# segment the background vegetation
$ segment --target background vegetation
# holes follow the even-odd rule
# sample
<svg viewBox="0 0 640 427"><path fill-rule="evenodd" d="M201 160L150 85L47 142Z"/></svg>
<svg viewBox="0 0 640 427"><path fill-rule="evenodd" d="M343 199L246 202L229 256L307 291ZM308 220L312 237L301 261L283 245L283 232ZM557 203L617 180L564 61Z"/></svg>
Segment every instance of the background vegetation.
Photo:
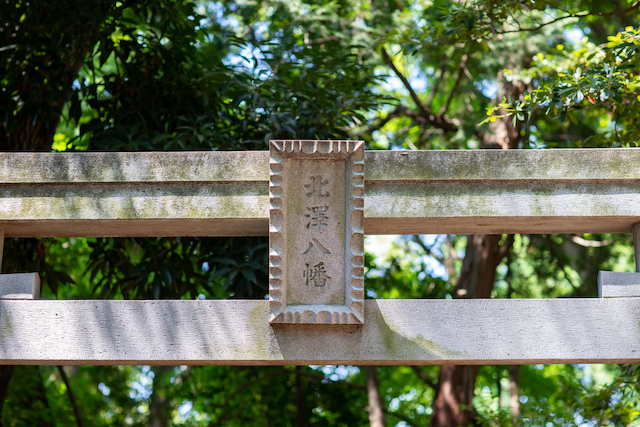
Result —
<svg viewBox="0 0 640 427"><path fill-rule="evenodd" d="M636 146L640 108L638 56L640 2L624 0L595 1L531 0L321 0L189 2L185 1L9 0L0 3L0 106L2 150L266 150L269 138L364 138L369 149L534 149ZM0 367L0 419L3 426L137 426L360 425L505 426L640 425L637 366L537 365L533 366L356 367L350 366L259 367L95 367ZM633 271L633 255L628 235L441 235L367 239L367 294L376 298L529 298L595 296L597 270ZM266 238L65 239L6 239L3 272L38 271L43 278L43 298L263 298L266 292Z"/></svg>

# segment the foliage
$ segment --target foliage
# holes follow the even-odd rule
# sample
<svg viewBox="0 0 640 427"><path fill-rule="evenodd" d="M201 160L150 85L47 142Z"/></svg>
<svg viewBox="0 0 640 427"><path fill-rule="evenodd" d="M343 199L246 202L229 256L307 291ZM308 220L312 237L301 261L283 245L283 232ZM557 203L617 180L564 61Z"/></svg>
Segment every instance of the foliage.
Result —
<svg viewBox="0 0 640 427"><path fill-rule="evenodd" d="M609 42L605 45L596 45L585 37L566 54L562 44L556 47L557 53L549 55L537 54L529 68L515 73L505 70L510 79L530 80L534 79L539 83L531 93L525 93L522 100L505 99L498 105L487 109L488 120L495 121L498 117L513 116L514 126L517 121L525 122L525 117L530 118L534 109L541 109L546 114L552 114L563 121L568 117L575 125L578 120L576 112L587 109L603 109L612 115L616 124L613 139L616 146L634 144L638 137L636 124L639 96L640 78L637 74L638 64L637 54L640 47L640 35L634 27L628 27L623 31L608 37Z"/></svg>
<svg viewBox="0 0 640 427"><path fill-rule="evenodd" d="M370 149L525 148L632 145L636 139L638 106L637 3L573 1L358 1L354 0L182 2L147 0L138 2L6 1L0 8L7 25L0 29L0 103L4 126L0 139L2 149L107 150L264 149L270 138L362 138ZM367 425L365 373L356 367L65 367L86 426L148 425L166 418L166 425ZM204 238L92 239L6 239L4 271L40 271L45 298L263 298L266 292L266 238L208 239ZM519 382L520 415L514 418L508 405L509 366L479 367L472 407L478 425L632 425L638 417L638 371L636 366L524 365ZM626 235L518 235L500 240L510 249L498 267L492 297L509 298L594 296L597 270L632 271L632 248ZM370 298L455 298L465 253L466 236L408 236L392 238L384 252L373 254L377 240L367 239L367 291ZM3 425L72 425L75 421L61 370L43 367L17 367L1 415ZM438 385L438 367L378 367L380 386L389 425L428 425Z"/></svg>
<svg viewBox="0 0 640 427"><path fill-rule="evenodd" d="M521 406L522 415L515 421L507 406L496 409L487 408L480 425L488 427L525 425L534 427L550 425L566 426L585 425L611 425L634 426L640 425L638 376L637 375L638 365L626 365L617 369L617 378L609 384L597 386L592 384L583 385L577 377L567 378L560 384L547 381L549 386L564 388L561 394L548 389L548 395L527 397L526 403ZM576 370L569 367L557 366L570 373ZM540 370L545 369L540 366Z"/></svg>

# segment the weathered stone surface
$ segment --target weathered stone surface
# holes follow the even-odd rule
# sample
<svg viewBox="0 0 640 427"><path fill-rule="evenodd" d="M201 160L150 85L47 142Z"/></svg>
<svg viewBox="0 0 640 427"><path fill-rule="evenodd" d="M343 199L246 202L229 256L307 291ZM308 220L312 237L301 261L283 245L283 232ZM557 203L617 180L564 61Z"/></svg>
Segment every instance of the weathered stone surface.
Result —
<svg viewBox="0 0 640 427"><path fill-rule="evenodd" d="M364 177L366 181L487 180L523 180L528 181L581 180L640 180L640 148L619 149L562 149L540 150L431 150L409 151L366 151L365 158L368 167ZM0 184L128 182L167 182L254 181L267 182L269 178L269 151L221 151L213 152L192 151L186 152L56 153L0 153Z"/></svg>
<svg viewBox="0 0 640 427"><path fill-rule="evenodd" d="M8 237L133 236L236 236L267 235L268 226L268 154L263 152L150 152L128 153L0 153L0 226L4 227Z"/></svg>
<svg viewBox="0 0 640 427"><path fill-rule="evenodd" d="M143 364L162 365L299 365L315 364L396 365L577 363L640 363L640 340L637 333L640 320L640 298L592 298L586 299L408 300L365 300L365 322L361 325L269 325L269 302L262 300L218 300L212 301L165 300L157 301L88 300L81 301L43 300L34 301L0 300L0 364L101 365Z"/></svg>
<svg viewBox="0 0 640 427"><path fill-rule="evenodd" d="M401 181L367 182L365 214L365 232L373 234L425 234L429 228L431 233L467 234L472 233L575 233L630 232L632 224L638 221L640 210L640 181L583 182L577 181L550 180L546 182L536 181L529 182L523 181L504 182L498 181L435 181L423 182Z"/></svg>
<svg viewBox="0 0 640 427"><path fill-rule="evenodd" d="M30 300L35 299L39 299L40 295L40 278L38 273L16 273L12 274L0 274L0 299L25 299Z"/></svg>
<svg viewBox="0 0 640 427"><path fill-rule="evenodd" d="M3 254L4 244L4 238L5 232L3 228L0 228L0 274L2 271Z"/></svg>
<svg viewBox="0 0 640 427"><path fill-rule="evenodd" d="M183 152L125 152L47 153L0 153L0 184L45 184L116 183L207 182L268 181L268 153L264 151L207 151L187 151Z"/></svg>
<svg viewBox="0 0 640 427"><path fill-rule="evenodd" d="M600 271L597 278L599 298L640 297L640 273L619 272L605 271Z"/></svg>
<svg viewBox="0 0 640 427"><path fill-rule="evenodd" d="M483 233L628 233L640 217L640 149L574 149L570 150L479 150L366 152L364 229L366 234ZM262 152L122 153L0 153L0 227L5 228L7 237L70 236L216 236L267 235L269 227L269 153Z"/></svg>
<svg viewBox="0 0 640 427"><path fill-rule="evenodd" d="M271 141L270 218L270 300L272 323L357 324L362 322L364 305L363 252L364 143L360 141Z"/></svg>
<svg viewBox="0 0 640 427"><path fill-rule="evenodd" d="M406 151L368 151L365 156L367 166L366 181L388 181L392 180L413 181L548 181L640 180L640 149L594 149L587 149L506 150L428 150Z"/></svg>
<svg viewBox="0 0 640 427"><path fill-rule="evenodd" d="M259 222L263 230L259 234L266 234L268 203L266 195L266 185L252 182L237 182L233 184L213 182L208 184L178 183L166 183L90 184L52 185L40 184L30 185L0 186L0 222L9 237L80 236L159 236L168 235L173 236L250 235L252 229L243 225ZM82 234L82 227L76 227L75 223L89 227L88 234ZM225 229L225 221L230 224L236 223L236 229ZM170 234L165 234L156 229L167 228L171 226ZM27 233L30 227L37 229L39 234ZM96 221L93 227L89 221ZM44 227L47 221L50 228ZM127 223L136 220L135 224Z"/></svg>

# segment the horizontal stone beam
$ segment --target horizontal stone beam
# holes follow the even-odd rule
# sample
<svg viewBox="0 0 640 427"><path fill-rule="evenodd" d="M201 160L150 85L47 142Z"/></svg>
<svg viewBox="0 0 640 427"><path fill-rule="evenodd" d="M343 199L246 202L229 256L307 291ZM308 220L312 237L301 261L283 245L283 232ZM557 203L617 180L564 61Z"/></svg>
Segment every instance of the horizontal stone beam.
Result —
<svg viewBox="0 0 640 427"><path fill-rule="evenodd" d="M60 184L125 183L200 182L200 183L219 182L268 181L269 171L268 151L212 152L184 151L186 152L92 152L58 153L0 153L0 184Z"/></svg>
<svg viewBox="0 0 640 427"><path fill-rule="evenodd" d="M11 274L0 274L0 299L17 299L28 300L39 299L40 295L40 278L38 273L15 273Z"/></svg>
<svg viewBox="0 0 640 427"><path fill-rule="evenodd" d="M453 150L431 151L370 151L365 154L365 234L494 233L541 233L630 232L633 224L640 221L640 149L559 149L555 150ZM10 237L120 236L231 236L268 235L269 183L268 151L249 152L48 153L0 153L0 225Z"/></svg>
<svg viewBox="0 0 640 427"><path fill-rule="evenodd" d="M83 300L70 301L52 300L0 300L0 364L63 364L250 365L363 364L389 365L400 364L515 364L548 363L640 363L640 338L638 334L640 319L640 298L593 299L495 300L366 300L364 325L269 325L269 301L259 300L225 300L197 301L175 300L147 301Z"/></svg>
<svg viewBox="0 0 640 427"><path fill-rule="evenodd" d="M603 271L599 271L597 281L599 298L615 298L640 297L640 273Z"/></svg>
<svg viewBox="0 0 640 427"><path fill-rule="evenodd" d="M640 180L640 149L626 148L622 149L561 149L539 150L433 150L411 151L367 151L365 155L365 180L370 181L393 181L508 180L546 181L561 180ZM269 181L269 151L227 151L207 152L188 151L184 152L111 152L57 153L0 153L0 184L67 183L204 182Z"/></svg>

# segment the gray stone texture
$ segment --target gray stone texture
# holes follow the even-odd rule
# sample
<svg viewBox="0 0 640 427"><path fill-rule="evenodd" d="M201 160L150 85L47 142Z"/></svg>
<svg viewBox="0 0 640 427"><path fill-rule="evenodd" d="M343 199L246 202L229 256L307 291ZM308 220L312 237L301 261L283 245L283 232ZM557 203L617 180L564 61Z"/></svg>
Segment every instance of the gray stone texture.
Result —
<svg viewBox="0 0 640 427"><path fill-rule="evenodd" d="M270 288L271 323L319 324L358 324L363 322L364 295L363 274L364 143L360 141L270 141Z"/></svg>
<svg viewBox="0 0 640 427"><path fill-rule="evenodd" d="M600 298L636 297L640 297L640 273L617 272L605 271L600 271L598 274L597 284L598 282L598 293Z"/></svg>
<svg viewBox="0 0 640 427"><path fill-rule="evenodd" d="M23 299L28 300L39 299L40 295L40 279L38 273L16 273L12 274L0 274L0 299Z"/></svg>

